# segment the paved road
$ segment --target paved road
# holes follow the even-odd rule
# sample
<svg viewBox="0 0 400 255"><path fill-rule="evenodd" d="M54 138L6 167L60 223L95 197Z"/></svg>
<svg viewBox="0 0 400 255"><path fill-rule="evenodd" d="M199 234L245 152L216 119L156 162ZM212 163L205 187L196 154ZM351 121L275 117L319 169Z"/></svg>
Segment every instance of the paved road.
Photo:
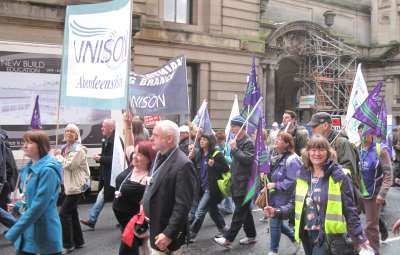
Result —
<svg viewBox="0 0 400 255"><path fill-rule="evenodd" d="M213 242L211 238L215 233L216 229L208 217L207 217L202 229L199 234L196 242L185 248L185 254L202 255L220 254L255 255L267 254L269 245L269 234L267 234L267 225L259 221L262 216L261 211L254 211L253 213L256 224L258 236L258 241L255 245L249 246L242 246L238 244L238 240L245 236L242 230L235 242L231 251L225 251ZM84 248L74 251L72 255L111 255L118 254L119 240L119 231L115 226L117 222L114 217L109 203L105 207L101 215L95 231L85 231L84 236L87 244ZM388 226L392 225L398 216L400 218L400 189L391 189L388 195L388 204L385 210L385 215ZM395 254L399 254L400 248L400 238L390 235L388 242L382 243L381 254L386 255ZM289 254L293 253L294 247L286 236L282 236L280 248L280 254ZM0 240L0 255L8 255L15 254L13 247L9 243L4 240ZM86 216L89 205L80 205L80 212L81 218ZM230 223L230 216L226 216L226 223ZM4 231L4 227L0 227L0 231Z"/></svg>

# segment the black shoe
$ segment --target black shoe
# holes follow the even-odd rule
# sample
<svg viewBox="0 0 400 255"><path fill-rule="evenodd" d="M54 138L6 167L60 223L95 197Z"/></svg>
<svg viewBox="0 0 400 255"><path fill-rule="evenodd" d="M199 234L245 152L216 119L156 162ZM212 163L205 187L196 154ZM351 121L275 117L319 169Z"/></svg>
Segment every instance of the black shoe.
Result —
<svg viewBox="0 0 400 255"><path fill-rule="evenodd" d="M85 225L94 230L95 226L95 224L90 222L91 221L85 220L80 220L81 223Z"/></svg>
<svg viewBox="0 0 400 255"><path fill-rule="evenodd" d="M388 238L389 235L386 224L385 223L382 219L379 219L379 231L381 236L381 240L384 241Z"/></svg>
<svg viewBox="0 0 400 255"><path fill-rule="evenodd" d="M80 249L84 247L85 247L85 243L81 243L83 244L76 245L75 248L76 249Z"/></svg>

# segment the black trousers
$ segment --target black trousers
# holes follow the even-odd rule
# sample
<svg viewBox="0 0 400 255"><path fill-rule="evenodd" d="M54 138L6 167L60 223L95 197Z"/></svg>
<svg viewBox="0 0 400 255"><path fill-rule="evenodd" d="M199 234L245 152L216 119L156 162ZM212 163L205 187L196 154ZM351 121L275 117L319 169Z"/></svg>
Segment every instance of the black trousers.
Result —
<svg viewBox="0 0 400 255"><path fill-rule="evenodd" d="M244 201L244 197L232 197L235 204L235 209L233 214L230 229L223 235L228 241L233 242L238 233L243 226L244 231L247 237L252 238L256 237L256 231L252 214L250 206L251 203L249 202L242 206L242 202Z"/></svg>
<svg viewBox="0 0 400 255"><path fill-rule="evenodd" d="M140 239L135 236L133 245L130 247L126 245L121 241L119 252L119 255L139 255L139 246L142 244ZM123 232L126 226L130 220L135 214L131 213L123 212L115 210L114 209L114 213L120 225L121 233Z"/></svg>
<svg viewBox="0 0 400 255"><path fill-rule="evenodd" d="M76 194L74 195L66 195L66 196L63 202L59 213L62 226L63 244L64 248L70 248L83 245L84 241L79 219L78 210L78 204L82 194Z"/></svg>

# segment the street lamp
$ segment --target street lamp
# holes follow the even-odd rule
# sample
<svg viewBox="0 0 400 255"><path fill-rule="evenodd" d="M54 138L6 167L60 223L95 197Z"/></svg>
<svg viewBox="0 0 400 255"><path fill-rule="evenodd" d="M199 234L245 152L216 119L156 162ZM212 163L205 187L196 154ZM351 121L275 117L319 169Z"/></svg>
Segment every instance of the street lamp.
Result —
<svg viewBox="0 0 400 255"><path fill-rule="evenodd" d="M323 15L325 19L325 24L329 27L331 27L334 23L334 19L336 15L336 13L332 11L328 10L323 13Z"/></svg>

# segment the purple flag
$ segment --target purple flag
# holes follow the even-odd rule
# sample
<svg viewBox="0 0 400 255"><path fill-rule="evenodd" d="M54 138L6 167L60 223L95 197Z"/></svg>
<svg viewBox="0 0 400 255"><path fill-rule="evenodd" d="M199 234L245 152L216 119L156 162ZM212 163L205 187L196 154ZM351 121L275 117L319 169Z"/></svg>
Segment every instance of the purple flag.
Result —
<svg viewBox="0 0 400 255"><path fill-rule="evenodd" d="M369 94L365 100L355 111L353 117L363 123L369 127L367 133L369 134L373 134L380 137L385 138L387 131L387 119L386 108L385 104L384 97L380 95L381 89L383 85L383 81L380 81Z"/></svg>
<svg viewBox="0 0 400 255"><path fill-rule="evenodd" d="M39 95L37 95L35 101L35 103L32 115L31 122L31 128L34 129L40 129L42 128L40 116L39 103Z"/></svg>
<svg viewBox="0 0 400 255"><path fill-rule="evenodd" d="M263 125L262 118L259 118L257 129L255 145L255 156L252 167L252 171L251 176L247 185L247 193L242 205L246 204L249 201L254 197L257 192L257 188L259 180L260 173L268 174L270 169L268 159L269 159L268 155L264 141L263 132Z"/></svg>
<svg viewBox="0 0 400 255"><path fill-rule="evenodd" d="M252 61L252 63L246 90L245 95L243 102L243 110L246 111L250 111L251 109L257 102L260 97L260 91L257 84L256 66L255 63L255 56L253 56Z"/></svg>

